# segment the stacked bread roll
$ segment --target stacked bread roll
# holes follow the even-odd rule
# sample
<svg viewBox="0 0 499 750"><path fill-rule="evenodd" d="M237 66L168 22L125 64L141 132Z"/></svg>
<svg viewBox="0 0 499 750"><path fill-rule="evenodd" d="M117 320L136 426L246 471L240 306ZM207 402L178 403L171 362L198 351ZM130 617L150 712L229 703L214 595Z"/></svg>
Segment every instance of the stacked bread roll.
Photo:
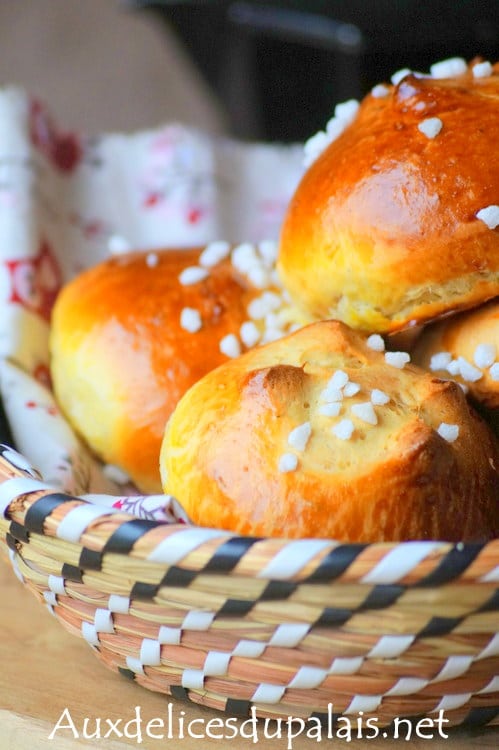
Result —
<svg viewBox="0 0 499 750"><path fill-rule="evenodd" d="M162 474L165 488L179 498L194 523L232 529L244 534L298 537L328 537L357 542L430 538L457 540L487 538L497 524L497 444L483 422L472 412L460 387L440 380L407 363L408 356L400 352L379 351L379 340L368 338L336 321L323 321L308 326L272 344L255 349L207 374L184 395L169 421L162 450Z"/></svg>
<svg viewBox="0 0 499 750"><path fill-rule="evenodd" d="M51 367L53 386L59 405L74 428L105 463L123 471L143 493L161 492L159 454L166 421L183 393L207 372L252 347L282 336L306 320L289 302L275 272L276 244L271 242L233 246L221 241L211 243L204 248L128 253L116 256L82 273L64 287L54 306L51 329Z"/></svg>
<svg viewBox="0 0 499 750"><path fill-rule="evenodd" d="M148 481L160 464L163 491L176 495L194 522L249 534L292 537L320 536L366 542L429 538L463 540L491 538L499 533L499 456L497 439L473 406L477 400L490 418L498 408L499 358L499 161L493 157L499 137L499 67L479 59L469 64L455 58L433 66L429 76L402 70L391 83L377 85L362 103L339 105L329 125L306 144L307 170L289 206L282 229L276 271L269 247L245 245L235 250L220 244L182 256L169 252L151 269L144 254L112 261L88 273L62 294L54 316L52 349L55 391L70 420L104 459L125 468L140 487L154 491L157 480ZM411 354L400 349L401 335L417 341ZM168 421L159 459L158 442ZM162 282L151 280L163 268ZM133 267L127 282L122 269Z"/></svg>
<svg viewBox="0 0 499 750"><path fill-rule="evenodd" d="M498 99L499 91L499 67L478 63L468 66L450 60L445 68L436 68L437 78L408 73L395 85L376 87L357 109L353 120L317 157L305 175L292 200L283 226L278 264L283 282L295 300L319 318L336 318L359 330L384 333L427 322L442 315L477 306L499 294L499 161L493 156L499 132ZM341 112L328 125L328 131L341 127ZM457 70L457 75L441 78Z"/></svg>

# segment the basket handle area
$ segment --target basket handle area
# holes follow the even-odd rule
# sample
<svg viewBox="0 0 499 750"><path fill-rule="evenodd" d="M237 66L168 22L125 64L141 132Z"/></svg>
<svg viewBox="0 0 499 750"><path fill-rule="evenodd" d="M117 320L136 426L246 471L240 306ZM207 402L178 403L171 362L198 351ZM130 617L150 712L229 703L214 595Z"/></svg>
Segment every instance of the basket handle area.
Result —
<svg viewBox="0 0 499 750"><path fill-rule="evenodd" d="M90 502L86 499L64 494L45 483L39 473L26 458L9 446L0 445L0 530L8 542L8 534L40 534L81 545L88 557L110 553L130 555L137 559L198 572L240 576L264 580L315 583L337 581L343 583L364 583L370 585L437 586L449 583L489 584L499 581L499 540L482 543L452 543L436 541L364 544L345 544L335 540L264 538L240 536L222 530L177 523L169 523L138 518L115 508Z"/></svg>

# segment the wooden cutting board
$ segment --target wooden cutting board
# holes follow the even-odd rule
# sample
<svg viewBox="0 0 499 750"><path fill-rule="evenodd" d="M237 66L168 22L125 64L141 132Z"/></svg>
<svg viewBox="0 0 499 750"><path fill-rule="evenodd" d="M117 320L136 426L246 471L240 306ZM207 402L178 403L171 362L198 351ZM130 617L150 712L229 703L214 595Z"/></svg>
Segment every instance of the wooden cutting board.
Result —
<svg viewBox="0 0 499 750"><path fill-rule="evenodd" d="M223 721L224 716L217 712L190 705L147 691L109 671L97 660L85 642L67 633L53 616L37 602L15 577L8 564L0 557L0 750L77 750L101 748L108 750L122 750L133 747L149 750L172 748L180 750L202 750L213 747L230 750L285 750L289 745L286 737L266 739L260 735L256 744L252 738L215 739L190 737L186 730L184 739L179 739L180 718L189 726L194 734L206 733L209 720ZM447 730L449 739L440 738L436 727L433 739L389 740L383 738L346 741L323 737L321 742L301 736L292 743L293 750L308 750L327 747L369 748L373 750L400 742L406 748L452 749L497 748L499 744L499 731L494 729L472 730ZM135 723L129 726L130 737L119 737L113 729L108 739L103 736L111 727L105 722L122 720L117 729L136 716L136 710L142 719L142 743L137 742ZM89 733L95 731L97 717L101 718L101 739L84 739L83 724L85 718L89 719ZM160 732L167 733L168 710L172 716L173 736L160 738ZM145 728L151 719L163 719L164 728L157 722L150 726L150 732L158 737L148 737ZM210 732L215 735L224 731L212 721ZM52 739L48 739L60 719L60 727ZM81 735L75 738L70 722Z"/></svg>

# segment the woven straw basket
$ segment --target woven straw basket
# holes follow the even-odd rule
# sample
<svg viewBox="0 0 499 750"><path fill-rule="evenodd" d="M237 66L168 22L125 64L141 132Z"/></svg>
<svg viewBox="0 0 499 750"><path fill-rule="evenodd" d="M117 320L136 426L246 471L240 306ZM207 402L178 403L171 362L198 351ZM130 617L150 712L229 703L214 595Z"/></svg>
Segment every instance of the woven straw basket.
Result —
<svg viewBox="0 0 499 750"><path fill-rule="evenodd" d="M4 446L0 450L0 539L19 578L70 632L85 639L105 665L146 688L227 712L231 716L248 716L254 706L258 717L323 717L331 715L375 717L380 726L389 725L395 717L435 717L443 710L449 726L499 724L499 591L499 539L486 544L453 544L437 542L355 545L319 540L289 540L241 537L217 530L142 520L121 512L53 491L18 453Z"/></svg>

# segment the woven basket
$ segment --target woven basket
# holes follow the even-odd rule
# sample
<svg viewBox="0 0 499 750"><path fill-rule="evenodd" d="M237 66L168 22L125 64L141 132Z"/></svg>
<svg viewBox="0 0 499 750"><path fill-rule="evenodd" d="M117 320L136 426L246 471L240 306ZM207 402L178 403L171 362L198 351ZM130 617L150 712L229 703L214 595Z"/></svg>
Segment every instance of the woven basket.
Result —
<svg viewBox="0 0 499 750"><path fill-rule="evenodd" d="M248 716L253 706L259 717L357 716L374 717L380 726L387 726L397 717L435 717L443 710L448 724L487 725L499 724L499 591L499 540L485 544L413 543L356 545L319 540L289 540L241 537L217 530L145 520L57 492L46 485L24 459L9 448L0 448L0 538L20 579L69 631L85 639L105 665L148 689L224 711L233 716Z"/></svg>

